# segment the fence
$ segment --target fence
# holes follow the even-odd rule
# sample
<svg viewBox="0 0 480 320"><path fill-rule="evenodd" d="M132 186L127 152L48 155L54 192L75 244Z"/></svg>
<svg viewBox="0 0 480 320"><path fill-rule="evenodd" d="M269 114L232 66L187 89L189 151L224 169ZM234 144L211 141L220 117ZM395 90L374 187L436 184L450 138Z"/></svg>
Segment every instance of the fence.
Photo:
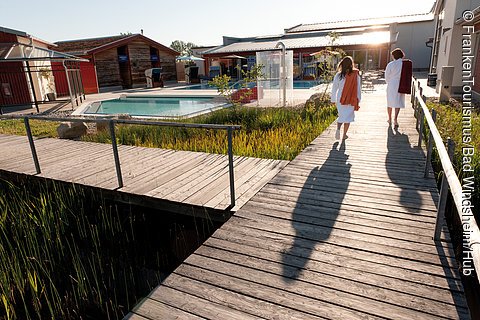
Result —
<svg viewBox="0 0 480 320"><path fill-rule="evenodd" d="M41 65L31 64L27 62L24 64L17 62L3 63L0 67L0 114L2 114L2 107L8 107L26 105L34 105L39 113L38 104L47 101L43 86L45 81L48 88L47 93L55 93L57 97L68 97L73 107L82 103L85 98L81 75L78 62L53 62L50 64ZM49 98L50 101L56 98ZM67 100L58 100L61 101L69 101Z"/></svg>
<svg viewBox="0 0 480 320"><path fill-rule="evenodd" d="M430 162L432 155L434 143L437 150L443 171L439 201L438 205L434 239L439 241L440 237L441 229L445 214L445 210L448 192L450 190L454 201L455 207L460 218L464 225L463 229L471 231L468 243L477 276L477 279L480 283L480 231L473 215L466 222L462 215L463 210L462 197L462 187L452 164L454 145L453 141L449 138L447 139L448 151L445 146L441 136L435 124L436 116L435 110L433 110L431 115L426 104L426 98L422 93L420 82L415 79L412 83L412 92L411 97L412 107L415 109L417 121L417 128L419 132L418 146L421 146L425 122L429 130L429 136L427 142L427 160L425 166L425 176L428 176Z"/></svg>
<svg viewBox="0 0 480 320"><path fill-rule="evenodd" d="M230 193L231 203L229 209L233 208L235 205L235 190L234 179L233 156L233 149L232 142L233 130L239 130L242 126L234 125L197 124L186 123L166 122L151 121L96 118L67 118L63 117L31 116L2 116L0 119L23 119L33 159L37 174L41 174L41 169L36 150L32 133L30 127L30 119L50 121L54 121L83 122L108 123L112 142L112 147L118 183L118 188L123 188L123 181L121 169L120 159L118 151L115 133L115 124L131 124L142 125L161 126L208 129L225 130L227 131L228 150L227 149L229 171Z"/></svg>

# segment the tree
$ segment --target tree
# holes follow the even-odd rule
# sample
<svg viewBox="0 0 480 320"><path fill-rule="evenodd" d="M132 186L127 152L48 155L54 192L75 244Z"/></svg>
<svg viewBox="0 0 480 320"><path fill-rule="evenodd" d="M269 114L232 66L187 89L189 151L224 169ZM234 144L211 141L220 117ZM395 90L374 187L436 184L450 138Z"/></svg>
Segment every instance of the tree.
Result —
<svg viewBox="0 0 480 320"><path fill-rule="evenodd" d="M320 81L327 84L325 85L324 96L328 90L329 83L333 81L334 76L336 72L336 65L346 54L344 50L340 48L334 48L337 41L342 35L338 33L333 31L328 34L329 39L329 43L326 48L315 55L315 59L320 62L318 63Z"/></svg>
<svg viewBox="0 0 480 320"><path fill-rule="evenodd" d="M179 52L181 55L185 56L192 55L192 47L196 47L197 46L193 43L189 42L187 43L180 40L176 40L171 43L170 48L174 49L174 50Z"/></svg>
<svg viewBox="0 0 480 320"><path fill-rule="evenodd" d="M240 82L241 88L239 89L231 85L231 77L226 75L221 75L217 76L210 81L209 80L209 85L216 87L218 92L234 107L240 104L245 99L249 99L253 95L253 91L250 87L250 84L258 81L256 80L264 79L265 75L263 72L264 66L260 64L256 64L247 71L242 70L240 66L236 66L242 72L242 81ZM239 93L236 96L235 93Z"/></svg>

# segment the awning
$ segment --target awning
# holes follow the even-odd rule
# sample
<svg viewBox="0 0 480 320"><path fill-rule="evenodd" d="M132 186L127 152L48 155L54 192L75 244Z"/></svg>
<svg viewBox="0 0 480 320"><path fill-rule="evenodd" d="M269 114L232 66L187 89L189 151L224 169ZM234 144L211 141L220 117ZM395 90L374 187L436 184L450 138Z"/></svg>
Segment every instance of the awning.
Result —
<svg viewBox="0 0 480 320"><path fill-rule="evenodd" d="M226 59L247 59L247 58L242 56L231 54L233 55L229 55L221 57L219 58Z"/></svg>
<svg viewBox="0 0 480 320"><path fill-rule="evenodd" d="M13 62L36 61L67 61L88 62L88 60L64 53L59 52L45 48L37 47L31 45L19 43L0 43L0 62Z"/></svg>
<svg viewBox="0 0 480 320"><path fill-rule="evenodd" d="M380 45L390 43L390 31L386 30L384 31L379 31L350 34L341 34L340 38L335 41L334 47L361 45ZM222 46L203 52L204 55L235 54L242 52L249 52L275 50L278 41L257 41L254 40L248 41L237 42ZM318 48L331 46L331 38L327 35L309 35L304 37L296 36L297 37L287 36L279 40L283 42L287 50L298 49Z"/></svg>

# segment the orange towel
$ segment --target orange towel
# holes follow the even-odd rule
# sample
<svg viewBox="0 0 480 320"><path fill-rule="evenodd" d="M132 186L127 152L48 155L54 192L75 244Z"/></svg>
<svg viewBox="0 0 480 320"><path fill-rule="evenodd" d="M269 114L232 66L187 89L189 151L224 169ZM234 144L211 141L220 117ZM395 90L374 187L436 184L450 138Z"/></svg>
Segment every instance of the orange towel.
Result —
<svg viewBox="0 0 480 320"><path fill-rule="evenodd" d="M342 93L340 101L341 105L350 105L354 106L354 109L357 110L359 109L359 101L357 93L358 89L358 79L357 77L359 72L356 68L353 71L345 76L345 84Z"/></svg>

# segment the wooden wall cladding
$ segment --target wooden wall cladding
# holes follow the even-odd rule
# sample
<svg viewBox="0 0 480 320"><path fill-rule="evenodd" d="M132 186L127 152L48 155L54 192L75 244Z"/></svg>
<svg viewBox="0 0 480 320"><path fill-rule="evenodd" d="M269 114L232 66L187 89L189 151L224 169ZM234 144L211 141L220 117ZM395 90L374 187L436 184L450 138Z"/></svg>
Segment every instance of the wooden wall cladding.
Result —
<svg viewBox="0 0 480 320"><path fill-rule="evenodd" d="M116 86L121 86L122 82L120 74L118 58L117 53L117 48L112 48L112 49L95 54L95 63L97 72L98 82L99 87Z"/></svg>

